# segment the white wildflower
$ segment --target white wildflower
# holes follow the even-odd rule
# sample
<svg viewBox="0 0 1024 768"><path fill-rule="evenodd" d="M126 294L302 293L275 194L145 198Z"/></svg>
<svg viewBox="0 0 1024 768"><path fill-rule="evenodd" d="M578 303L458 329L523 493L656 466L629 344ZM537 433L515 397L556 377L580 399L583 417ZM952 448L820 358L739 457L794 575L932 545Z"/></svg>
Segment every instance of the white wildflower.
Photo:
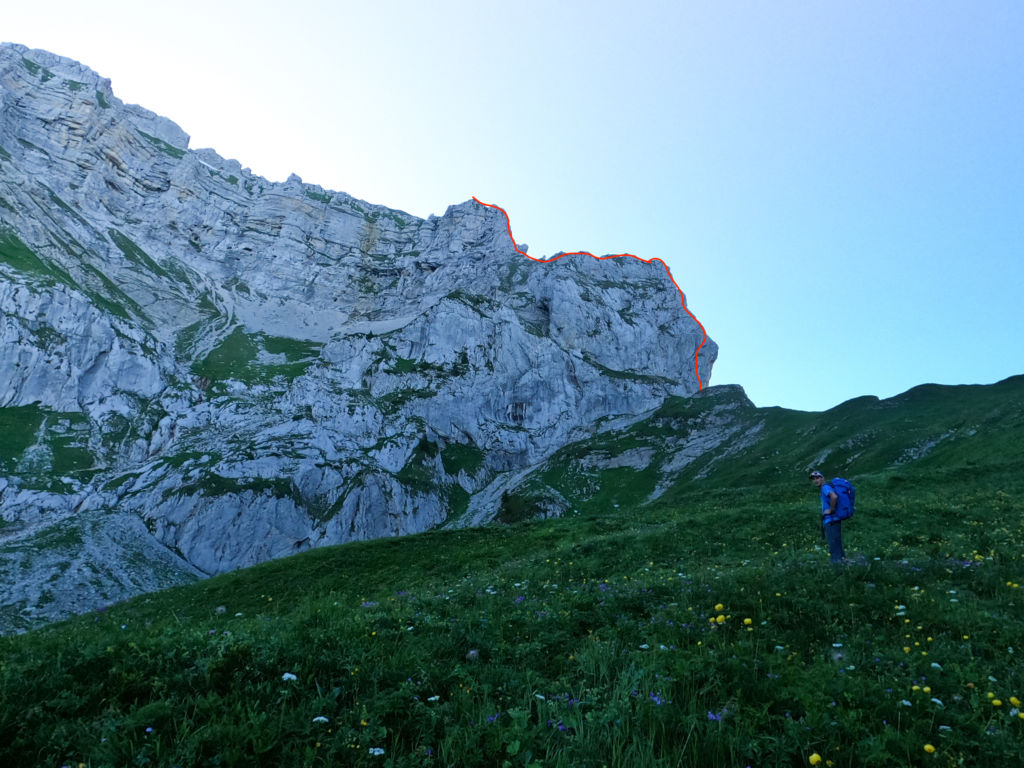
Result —
<svg viewBox="0 0 1024 768"><path fill-rule="evenodd" d="M904 699L905 700L901 700L900 704L907 707L911 707L912 703L908 700Z"/></svg>
<svg viewBox="0 0 1024 768"><path fill-rule="evenodd" d="M932 697L930 701L940 707L944 707L944 706L943 702L939 699L935 697Z"/></svg>
<svg viewBox="0 0 1024 768"><path fill-rule="evenodd" d="M942 670L942 666L940 664L936 662L932 662L930 666L935 669Z"/></svg>
<svg viewBox="0 0 1024 768"><path fill-rule="evenodd" d="M385 750L382 748L376 747L372 747L368 749L371 756L382 756L385 754Z"/></svg>
<svg viewBox="0 0 1024 768"><path fill-rule="evenodd" d="M313 717L313 722L316 723L325 723L329 722L328 718L324 716L318 716L314 718Z"/></svg>
<svg viewBox="0 0 1024 768"><path fill-rule="evenodd" d="M440 696L438 695L434 695L427 698L428 703L429 702L435 702L439 700Z"/></svg>
<svg viewBox="0 0 1024 768"><path fill-rule="evenodd" d="M645 650L649 649L650 646L648 644L644 643L639 646L639 648Z"/></svg>
<svg viewBox="0 0 1024 768"><path fill-rule="evenodd" d="M282 681L297 681L297 676L289 672L287 672L282 675Z"/></svg>

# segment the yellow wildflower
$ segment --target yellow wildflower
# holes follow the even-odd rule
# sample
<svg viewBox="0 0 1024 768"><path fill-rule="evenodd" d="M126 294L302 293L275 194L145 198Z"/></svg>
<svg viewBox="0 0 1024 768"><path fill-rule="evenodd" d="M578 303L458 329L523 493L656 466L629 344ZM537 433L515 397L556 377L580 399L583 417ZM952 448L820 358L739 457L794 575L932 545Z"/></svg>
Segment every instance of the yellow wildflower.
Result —
<svg viewBox="0 0 1024 768"><path fill-rule="evenodd" d="M751 618L745 618L743 623L745 624L743 625L749 626L753 623Z"/></svg>
<svg viewBox="0 0 1024 768"><path fill-rule="evenodd" d="M812 753L809 758L809 764L813 766L819 765L822 761L821 756L817 753Z"/></svg>
<svg viewBox="0 0 1024 768"><path fill-rule="evenodd" d="M925 744L923 748L924 748L924 751L930 754L935 753L936 749L933 745L929 744Z"/></svg>
<svg viewBox="0 0 1024 768"><path fill-rule="evenodd" d="M719 612L723 610L724 610L724 605L720 603L718 603L714 606L714 610L719 611Z"/></svg>

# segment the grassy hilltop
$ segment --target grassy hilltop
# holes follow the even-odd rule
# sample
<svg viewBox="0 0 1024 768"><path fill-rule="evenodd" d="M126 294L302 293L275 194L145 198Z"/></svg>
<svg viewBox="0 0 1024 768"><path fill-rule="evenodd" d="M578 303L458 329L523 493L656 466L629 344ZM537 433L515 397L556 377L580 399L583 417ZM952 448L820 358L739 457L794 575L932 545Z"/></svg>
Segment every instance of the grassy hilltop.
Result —
<svg viewBox="0 0 1024 768"><path fill-rule="evenodd" d="M570 510L562 518L430 533L319 550L124 603L0 642L0 764L16 766L729 766L1017 765L1024 753L1024 638L1022 456L1024 437L1024 376L987 387L922 386L889 401L860 397L822 414L754 408L736 388L713 388L697 399L672 401L642 424L567 448L505 499L505 519L528 518L553 498ZM857 514L844 528L847 550L860 564L833 569L820 540L816 494L805 469L819 463L825 473L849 476L858 488ZM665 478L674 439L698 428L724 407L742 430ZM608 465L629 452L650 461Z"/></svg>

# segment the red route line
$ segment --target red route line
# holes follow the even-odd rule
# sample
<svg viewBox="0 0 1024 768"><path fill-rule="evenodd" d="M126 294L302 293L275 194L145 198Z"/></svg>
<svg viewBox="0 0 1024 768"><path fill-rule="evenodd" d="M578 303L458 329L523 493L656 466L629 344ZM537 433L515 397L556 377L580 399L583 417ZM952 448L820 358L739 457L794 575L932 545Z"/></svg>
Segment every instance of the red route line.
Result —
<svg viewBox="0 0 1024 768"><path fill-rule="evenodd" d="M598 260L602 260L621 257L630 257L638 260L646 264L657 262L663 266L669 278L679 293L683 309L700 328L703 334L704 338L694 354L694 368L698 383L699 391L703 388L699 372L698 358L700 350L707 341L707 334L703 326L691 312L686 305L685 296L672 276L668 266L659 258L643 259L633 254L627 253L597 256L589 252L582 251L563 253L557 255L549 259L543 259L535 258L518 248L511 231L510 221L507 213L504 209L497 205L485 203L473 196L473 200L482 205L499 210L505 216L509 236L515 250L527 258L539 263L550 263L564 256L573 255L586 255Z"/></svg>

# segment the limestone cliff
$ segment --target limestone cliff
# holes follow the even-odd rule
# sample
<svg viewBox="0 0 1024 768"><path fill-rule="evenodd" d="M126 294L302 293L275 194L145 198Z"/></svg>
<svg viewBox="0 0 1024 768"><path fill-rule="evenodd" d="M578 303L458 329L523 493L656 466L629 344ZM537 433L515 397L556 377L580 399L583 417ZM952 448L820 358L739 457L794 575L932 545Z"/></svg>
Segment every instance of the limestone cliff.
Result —
<svg viewBox="0 0 1024 768"><path fill-rule="evenodd" d="M425 220L291 178L274 184L208 149L190 150L188 136L172 122L115 98L109 83L81 64L45 52L0 44L0 404L0 547L4 547L5 624L86 608L137 591L244 566L325 544L421 531L436 526L485 522L495 516L501 489L567 443L651 412L669 396L697 392L694 359L704 332L681 308L679 295L663 267L625 258L601 261L580 255L540 265L515 252L502 213L469 200ZM717 347L708 339L697 362L707 386ZM67 556L40 557L46 541Z"/></svg>

